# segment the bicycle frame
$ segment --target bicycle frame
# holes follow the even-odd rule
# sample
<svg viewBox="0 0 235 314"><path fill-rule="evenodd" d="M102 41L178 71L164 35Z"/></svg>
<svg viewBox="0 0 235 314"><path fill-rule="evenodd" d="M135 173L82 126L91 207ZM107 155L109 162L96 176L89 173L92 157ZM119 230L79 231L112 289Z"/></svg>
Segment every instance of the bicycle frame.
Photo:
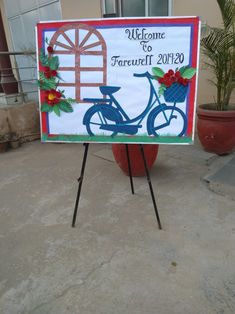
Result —
<svg viewBox="0 0 235 314"><path fill-rule="evenodd" d="M109 98L110 96L111 104L114 103L117 109L123 116L126 120L123 121L123 123L131 123L135 122L139 120L138 124L136 125L140 125L143 120L148 113L154 106L157 101L159 107L163 106L163 105L160 101L154 86L152 82L153 76L148 72L146 72L141 74L134 73L133 75L136 77L145 77L148 79L150 86L150 91L148 103L146 107L143 111L142 113L141 113L136 117L132 119L129 118L129 117L120 105L118 101L116 99L112 94L108 94ZM155 95L155 100L153 100L153 99Z"/></svg>
<svg viewBox="0 0 235 314"><path fill-rule="evenodd" d="M175 112L182 117L182 130L176 135L181 136L185 133L187 125L187 118L181 109L176 107L176 101L173 105L169 106L164 103L161 103L158 96L152 81L154 77L148 72L140 74L134 74L135 77L145 77L149 80L150 88L149 99L145 109L139 115L132 119L130 119L117 100L113 95L121 87L111 86L101 86L100 89L101 93L105 96L109 96L109 99L91 98L85 98L84 100L95 104L89 108L84 116L83 121L87 128L87 132L91 135L96 135L91 129L91 125L97 125L101 129L113 132L112 137L118 133L124 133L133 135L137 133L139 128L142 128L141 123L147 115L146 125L148 134L158 136L158 130L169 126L173 118L177 118ZM156 117L162 113L166 121L156 126L155 121ZM101 124L96 121L91 121L94 114L97 114L100 120Z"/></svg>

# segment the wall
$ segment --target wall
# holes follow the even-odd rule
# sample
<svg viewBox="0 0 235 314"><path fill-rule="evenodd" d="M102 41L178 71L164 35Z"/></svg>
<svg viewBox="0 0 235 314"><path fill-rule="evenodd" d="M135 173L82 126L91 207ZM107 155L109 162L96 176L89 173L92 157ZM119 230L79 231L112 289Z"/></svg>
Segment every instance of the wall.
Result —
<svg viewBox="0 0 235 314"><path fill-rule="evenodd" d="M219 9L216 0L173 0L173 15L177 15L181 16L188 15L200 16L202 23L206 23L211 26L219 26L222 21ZM213 78L203 63L203 57L200 53L200 61L198 87L198 104L209 102L214 102L214 98L216 94L215 87L207 80Z"/></svg>
<svg viewBox="0 0 235 314"><path fill-rule="evenodd" d="M90 18L100 18L101 16L101 1L99 0L84 0L86 1L78 0L61 0L62 18L65 19L69 19Z"/></svg>

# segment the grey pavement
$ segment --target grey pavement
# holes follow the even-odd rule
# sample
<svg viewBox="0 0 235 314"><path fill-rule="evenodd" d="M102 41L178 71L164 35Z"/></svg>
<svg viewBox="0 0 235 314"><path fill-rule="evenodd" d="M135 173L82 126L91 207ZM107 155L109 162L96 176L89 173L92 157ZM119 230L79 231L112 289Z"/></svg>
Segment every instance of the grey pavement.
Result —
<svg viewBox="0 0 235 314"><path fill-rule="evenodd" d="M160 231L157 224L146 178L134 178L135 195L131 194L129 179L121 171L113 160L110 146L102 144L91 144L89 153L79 208L76 227L71 229L72 216L77 189L77 183L83 155L83 146L79 144L42 144L38 141L25 144L18 149L0 155L0 313L7 314L158 314L230 314L235 313L235 204L232 191L234 184L234 154L222 157L204 152L198 144L191 146L160 146L159 154L151 173L152 182L163 227Z"/></svg>

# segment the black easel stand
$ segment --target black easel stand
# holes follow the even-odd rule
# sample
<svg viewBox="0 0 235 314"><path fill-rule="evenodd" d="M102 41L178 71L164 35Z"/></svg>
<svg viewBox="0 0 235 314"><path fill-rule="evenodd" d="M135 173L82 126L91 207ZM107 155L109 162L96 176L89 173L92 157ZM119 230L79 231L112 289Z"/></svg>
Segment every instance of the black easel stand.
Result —
<svg viewBox="0 0 235 314"><path fill-rule="evenodd" d="M78 179L79 184L78 187L77 195L75 204L74 215L73 213L72 227L75 227L77 213L79 202L81 191L83 180L85 168L87 157L89 145L89 143L86 143L84 144L85 148L83 159L81 171L80 176Z"/></svg>
<svg viewBox="0 0 235 314"><path fill-rule="evenodd" d="M78 207L79 203L84 174L86 163L89 145L89 143L84 143L85 149L83 158L81 171L80 176L78 179L79 184L78 187L77 195L75 205L73 216L72 225L72 227L75 227L76 220ZM144 145L140 144L140 149L144 164L144 165L146 176L149 186L151 196L155 212L159 228L160 229L162 229L162 227L157 207L153 190L151 180L148 169L144 151L143 146ZM132 194L134 194L134 190L133 179L132 175L130 158L129 153L128 144L126 144L126 152L128 164L128 168L130 180Z"/></svg>
<svg viewBox="0 0 235 314"><path fill-rule="evenodd" d="M140 148L144 164L146 176L149 186L150 191L153 204L156 216L158 223L159 228L161 231L162 227L158 211L157 207L153 190L150 176L144 152L144 149L142 144L140 144Z"/></svg>

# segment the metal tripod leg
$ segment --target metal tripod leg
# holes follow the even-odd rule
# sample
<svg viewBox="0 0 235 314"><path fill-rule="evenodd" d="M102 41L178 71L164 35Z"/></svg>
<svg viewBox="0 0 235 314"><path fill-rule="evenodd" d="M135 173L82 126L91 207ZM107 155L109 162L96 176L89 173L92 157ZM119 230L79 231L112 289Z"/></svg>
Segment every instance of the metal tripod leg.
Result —
<svg viewBox="0 0 235 314"><path fill-rule="evenodd" d="M151 195L154 208L156 216L158 223L159 229L162 229L162 227L158 211L156 203L154 194L150 177L149 172L147 165L147 164L144 151L143 146L144 145L140 144L140 149L142 156L144 164L147 180L148 182Z"/></svg>
<svg viewBox="0 0 235 314"><path fill-rule="evenodd" d="M79 202L81 191L83 180L85 168L87 157L88 150L89 146L89 143L84 143L85 149L83 158L81 171L80 176L78 179L79 184L78 187L77 195L75 205L73 216L72 225L72 227L75 227L76 220L78 207L79 203Z"/></svg>
<svg viewBox="0 0 235 314"><path fill-rule="evenodd" d="M131 164L130 160L129 151L128 144L125 144L126 149L126 153L128 165L128 171L130 179L131 188L132 194L134 194L134 190L133 179L132 175Z"/></svg>

